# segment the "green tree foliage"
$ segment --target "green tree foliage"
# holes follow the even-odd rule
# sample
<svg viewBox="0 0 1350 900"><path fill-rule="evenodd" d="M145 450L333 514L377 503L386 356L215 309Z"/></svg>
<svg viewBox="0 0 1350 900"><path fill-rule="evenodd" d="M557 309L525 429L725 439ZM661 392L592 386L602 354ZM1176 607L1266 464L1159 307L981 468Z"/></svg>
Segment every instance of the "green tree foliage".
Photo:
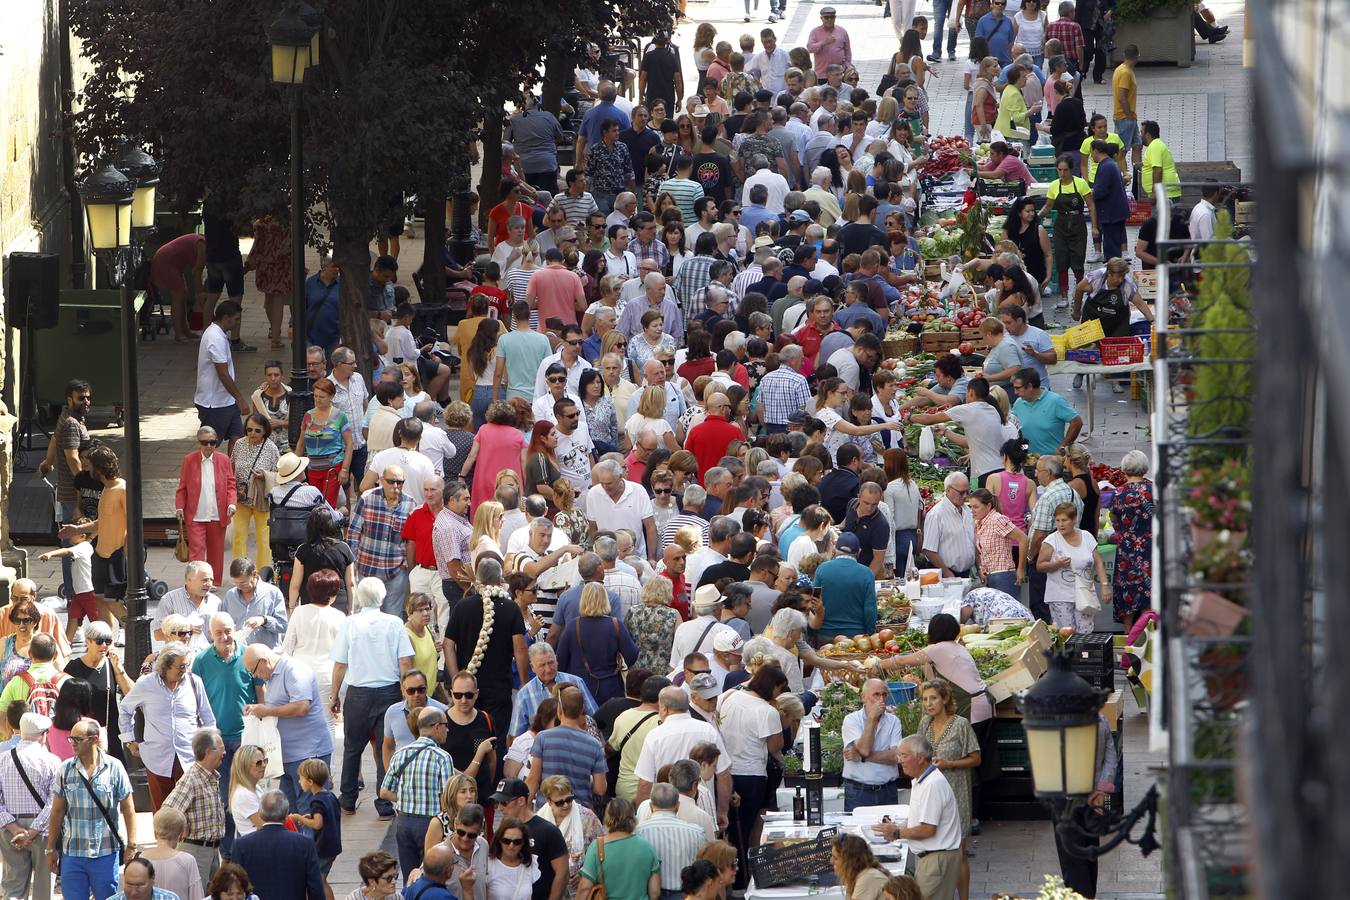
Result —
<svg viewBox="0 0 1350 900"><path fill-rule="evenodd" d="M1249 433L1252 410L1253 375L1252 364L1255 348L1250 296L1250 274L1248 248L1241 245L1216 243L1204 247L1199 254L1203 263L1228 263L1224 268L1204 268L1191 327L1202 330L1194 338L1195 357L1193 397L1189 413L1189 431L1194 438L1240 437ZM1220 211L1215 232L1217 240L1230 240L1234 231L1227 211ZM1245 444L1221 450L1220 456L1242 456ZM1223 360L1211 364L1205 360Z"/></svg>

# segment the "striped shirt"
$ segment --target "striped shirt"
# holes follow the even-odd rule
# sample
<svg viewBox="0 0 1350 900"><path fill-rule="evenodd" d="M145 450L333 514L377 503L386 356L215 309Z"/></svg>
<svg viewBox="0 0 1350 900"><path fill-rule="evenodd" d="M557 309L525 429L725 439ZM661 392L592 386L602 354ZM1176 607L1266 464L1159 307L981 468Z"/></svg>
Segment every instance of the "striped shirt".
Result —
<svg viewBox="0 0 1350 900"><path fill-rule="evenodd" d="M557 774L567 777L572 785L577 804L587 807L593 806L592 774L607 774L608 768L603 747L598 740L586 732L565 724L547 730L537 735L530 751L532 767L537 766L543 779Z"/></svg>
<svg viewBox="0 0 1350 900"><path fill-rule="evenodd" d="M37 741L22 741L10 752L4 752L0 759L0 829L8 826L18 817L35 817L40 813L46 798L50 793L52 781L62 761ZM16 753L17 757L38 795L44 801L35 801L16 766L15 757L12 753Z"/></svg>
<svg viewBox="0 0 1350 900"><path fill-rule="evenodd" d="M762 420L767 424L786 425L791 415L802 411L811 402L811 393L805 378L786 364L765 375L760 381L758 389Z"/></svg>
<svg viewBox="0 0 1350 900"><path fill-rule="evenodd" d="M703 188L699 182L689 179L675 177L667 180L661 186L662 192L671 194L681 212L685 222L694 222L698 219L694 209L694 203L705 195Z"/></svg>
<svg viewBox="0 0 1350 900"><path fill-rule="evenodd" d="M976 561L975 535L972 514L969 507L963 506L958 510L947 497L943 496L928 513L925 519L923 549L941 554L943 565L954 573L964 573L972 569Z"/></svg>
<svg viewBox="0 0 1350 900"><path fill-rule="evenodd" d="M569 192L555 195L552 199L552 204L561 208L564 212L568 223L576 225L585 223L590 213L599 211L598 206L591 193L585 192L576 197Z"/></svg>
<svg viewBox="0 0 1350 900"><path fill-rule="evenodd" d="M221 796L220 773L205 768L199 763L194 763L183 775L165 800L163 805L175 808L184 815L187 821L187 829L183 837L196 841L209 841L222 839L225 833L225 814Z"/></svg>
<svg viewBox="0 0 1350 900"><path fill-rule="evenodd" d="M663 891L680 891L681 871L694 862L706 839L702 828L690 822L684 821L667 811L657 811L650 818L638 825L634 833L647 841L656 853L660 862L661 887Z"/></svg>
<svg viewBox="0 0 1350 900"><path fill-rule="evenodd" d="M660 548L662 555L667 546L674 540L674 536L677 530L682 527L693 526L700 529L702 536L702 543L705 547L708 543L710 523L702 518L684 513L678 513L669 519L661 531L659 538Z"/></svg>
<svg viewBox="0 0 1350 900"><path fill-rule="evenodd" d="M717 260L711 256L696 255L685 262L674 280L673 286L677 301L683 313L686 329L690 321L698 316L705 308L705 291L711 279L710 274L712 266Z"/></svg>
<svg viewBox="0 0 1350 900"><path fill-rule="evenodd" d="M752 285L763 279L763 269L759 263L752 263L743 271L734 277L729 287L730 291L734 294L738 301L743 300L746 293Z"/></svg>
<svg viewBox="0 0 1350 900"><path fill-rule="evenodd" d="M370 577L390 578L403 567L406 555L402 534L403 524L417 506L407 494L401 494L398 503L391 508L385 498L382 487L377 486L364 493L357 502L347 529L347 540L354 547L357 578Z"/></svg>
<svg viewBox="0 0 1350 900"><path fill-rule="evenodd" d="M423 736L393 754L380 789L397 793L396 807L401 814L431 817L441 812L439 797L444 786L455 773L453 762L449 754L436 745L430 737Z"/></svg>
<svg viewBox="0 0 1350 900"><path fill-rule="evenodd" d="M1083 505L1082 500L1064 480L1058 479L1040 490L1036 504L1032 514L1030 526L1033 531L1041 531L1048 534L1055 530L1054 517L1054 509L1061 504L1071 502L1075 505L1077 512L1076 519L1081 517Z"/></svg>
<svg viewBox="0 0 1350 900"><path fill-rule="evenodd" d="M622 613L620 618L633 608L642 604L641 595L641 584L635 576L617 569L605 570L604 583L608 591L618 596Z"/></svg>
<svg viewBox="0 0 1350 900"><path fill-rule="evenodd" d="M87 778L99 800L112 816L120 837L124 827L118 818L118 805L132 794L129 778L121 762L99 750L93 776L89 778L78 756L64 761L57 771L52 787L52 796L61 798L66 805L62 831L62 855L92 859L110 855L116 850L117 841L84 782ZM46 833L51 807L49 803L30 827L40 832Z"/></svg>

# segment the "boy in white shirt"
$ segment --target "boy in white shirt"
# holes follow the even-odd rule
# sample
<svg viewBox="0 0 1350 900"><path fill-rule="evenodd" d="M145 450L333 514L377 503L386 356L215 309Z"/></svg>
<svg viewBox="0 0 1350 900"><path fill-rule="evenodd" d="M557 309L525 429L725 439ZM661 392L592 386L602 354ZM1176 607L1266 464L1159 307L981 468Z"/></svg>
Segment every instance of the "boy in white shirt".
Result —
<svg viewBox="0 0 1350 900"><path fill-rule="evenodd" d="M77 532L70 538L71 546L57 549L40 555L40 561L69 557L72 561L71 583L73 594L68 603L68 621L66 631L67 641L73 640L79 629L82 620L92 621L101 620L98 599L92 583L92 561L94 547L91 534ZM79 526L91 524L93 520L85 517L76 520L73 524Z"/></svg>

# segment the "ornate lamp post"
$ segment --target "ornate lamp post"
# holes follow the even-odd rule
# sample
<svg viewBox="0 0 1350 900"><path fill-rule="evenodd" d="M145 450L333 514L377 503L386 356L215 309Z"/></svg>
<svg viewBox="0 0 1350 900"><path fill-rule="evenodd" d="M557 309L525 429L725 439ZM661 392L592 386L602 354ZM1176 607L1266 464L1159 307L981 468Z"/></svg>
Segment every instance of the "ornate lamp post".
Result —
<svg viewBox="0 0 1350 900"><path fill-rule="evenodd" d="M122 373L125 417L122 473L125 479L127 528L125 551L127 576L126 658L143 659L150 651L150 626L145 570L145 549L140 436L138 356L139 327L130 280L141 260L143 234L153 225L156 190L161 165L132 142L127 142L112 161L104 161L81 187L88 224L89 239L96 254L107 262L114 285L120 288L123 332Z"/></svg>
<svg viewBox="0 0 1350 900"><path fill-rule="evenodd" d="M1160 847L1154 836L1157 807L1157 787L1151 787L1136 808L1128 813L1101 814L1086 801L1095 790L1099 713L1107 692L1095 689L1071 670L1068 659L1060 654L1049 654L1048 672L1020 698L1036 796L1049 801L1055 821L1057 840L1071 855L1094 860L1124 842L1138 845L1143 856ZM1129 836L1136 823L1147 816L1145 830L1137 840Z"/></svg>
<svg viewBox="0 0 1350 900"><path fill-rule="evenodd" d="M306 365L306 306L304 292L304 192L302 166L302 139L303 83L306 70L313 65L317 65L320 15L306 4L291 0L267 29L267 37L271 47L272 79L284 91L290 116L290 228L292 244L292 373L289 403L289 435L292 447L299 444L301 418L311 405L311 387Z"/></svg>

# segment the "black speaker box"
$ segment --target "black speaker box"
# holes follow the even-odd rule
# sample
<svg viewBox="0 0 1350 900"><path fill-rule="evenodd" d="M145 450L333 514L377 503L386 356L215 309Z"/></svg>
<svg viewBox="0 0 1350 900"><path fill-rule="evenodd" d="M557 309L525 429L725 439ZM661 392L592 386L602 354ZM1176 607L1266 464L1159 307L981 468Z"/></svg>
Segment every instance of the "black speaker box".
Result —
<svg viewBox="0 0 1350 900"><path fill-rule="evenodd" d="M57 254L16 252L8 256L8 280L6 314L10 327L21 328L48 329L57 327L59 315L60 271L60 258Z"/></svg>

